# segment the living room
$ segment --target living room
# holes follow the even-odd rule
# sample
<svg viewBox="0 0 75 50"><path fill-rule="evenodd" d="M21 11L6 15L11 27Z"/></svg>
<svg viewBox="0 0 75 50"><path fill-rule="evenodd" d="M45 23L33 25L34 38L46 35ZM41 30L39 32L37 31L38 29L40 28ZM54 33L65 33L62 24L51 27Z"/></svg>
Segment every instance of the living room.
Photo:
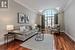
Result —
<svg viewBox="0 0 75 50"><path fill-rule="evenodd" d="M74 16L74 11L75 5L74 7L75 3L74 5L75 1L73 0L59 0L61 1L55 0L46 0L48 1L42 0L29 0L31 1L27 0L0 0L0 50L6 50L4 49L11 50L47 50L45 49L50 50L75 50L75 36L74 31L75 33L74 29L75 31L74 27L75 25L73 21L75 21L74 18L75 14ZM42 40L37 40L37 35L40 35L37 33L44 33L40 36L44 36ZM51 19L44 20L45 18L44 19L42 18L46 16L47 15L49 16L47 17ZM56 30L52 29L57 26ZM55 14L53 16L53 13L57 13ZM45 13L49 12L48 14ZM52 17L50 16L49 15L52 15ZM57 35L54 34L56 33ZM61 35L64 34L66 35ZM8 37L10 36L11 38ZM57 45L58 42L58 47ZM46 11L47 9L47 12ZM39 31L40 30L42 31ZM21 33L23 34L20 34ZM70 43L72 44L69 44Z"/></svg>

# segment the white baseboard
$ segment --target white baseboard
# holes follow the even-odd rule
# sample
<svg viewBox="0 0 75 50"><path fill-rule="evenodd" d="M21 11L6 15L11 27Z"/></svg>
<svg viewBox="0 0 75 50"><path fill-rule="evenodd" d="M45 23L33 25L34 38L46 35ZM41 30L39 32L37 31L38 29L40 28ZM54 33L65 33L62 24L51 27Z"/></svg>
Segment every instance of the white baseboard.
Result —
<svg viewBox="0 0 75 50"><path fill-rule="evenodd" d="M6 43L7 43L7 41L8 40L0 39L0 45L2 45ZM10 42L14 39L9 39L8 41L9 43Z"/></svg>
<svg viewBox="0 0 75 50"><path fill-rule="evenodd" d="M75 40L75 38L70 34L66 32L64 33L67 34L74 42Z"/></svg>

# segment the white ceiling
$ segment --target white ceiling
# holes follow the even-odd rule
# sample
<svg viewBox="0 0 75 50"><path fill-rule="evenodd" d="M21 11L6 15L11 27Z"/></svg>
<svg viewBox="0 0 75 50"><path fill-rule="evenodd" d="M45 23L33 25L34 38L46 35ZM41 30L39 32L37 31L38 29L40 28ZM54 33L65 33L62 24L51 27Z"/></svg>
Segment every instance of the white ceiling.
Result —
<svg viewBox="0 0 75 50"><path fill-rule="evenodd" d="M66 3L70 0L14 0L20 3L24 6L25 6L30 9L37 10L35 11L40 11L45 9L52 8L60 7L61 8L65 7Z"/></svg>

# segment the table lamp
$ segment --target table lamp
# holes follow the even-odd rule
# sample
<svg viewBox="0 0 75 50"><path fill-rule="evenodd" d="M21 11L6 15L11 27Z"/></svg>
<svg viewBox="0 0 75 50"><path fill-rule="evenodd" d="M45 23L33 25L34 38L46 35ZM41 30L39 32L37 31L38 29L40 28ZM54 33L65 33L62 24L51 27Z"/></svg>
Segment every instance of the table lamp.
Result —
<svg viewBox="0 0 75 50"><path fill-rule="evenodd" d="M37 24L34 24L34 28L38 27L37 26Z"/></svg>
<svg viewBox="0 0 75 50"><path fill-rule="evenodd" d="M14 30L14 25L7 25L6 28L9 32L10 31Z"/></svg>

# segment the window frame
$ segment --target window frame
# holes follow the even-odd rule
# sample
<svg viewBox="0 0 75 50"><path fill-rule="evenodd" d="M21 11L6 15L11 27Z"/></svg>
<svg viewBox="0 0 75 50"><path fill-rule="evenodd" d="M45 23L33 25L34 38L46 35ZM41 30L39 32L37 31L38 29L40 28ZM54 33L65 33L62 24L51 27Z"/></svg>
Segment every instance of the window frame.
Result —
<svg viewBox="0 0 75 50"><path fill-rule="evenodd" d="M47 9L43 11L43 15L45 16L45 27L49 26L52 27L53 27L55 22L54 21L54 16L57 12L57 10L55 9ZM47 21L52 21L50 22ZM50 23L51 23L51 24L50 25Z"/></svg>

